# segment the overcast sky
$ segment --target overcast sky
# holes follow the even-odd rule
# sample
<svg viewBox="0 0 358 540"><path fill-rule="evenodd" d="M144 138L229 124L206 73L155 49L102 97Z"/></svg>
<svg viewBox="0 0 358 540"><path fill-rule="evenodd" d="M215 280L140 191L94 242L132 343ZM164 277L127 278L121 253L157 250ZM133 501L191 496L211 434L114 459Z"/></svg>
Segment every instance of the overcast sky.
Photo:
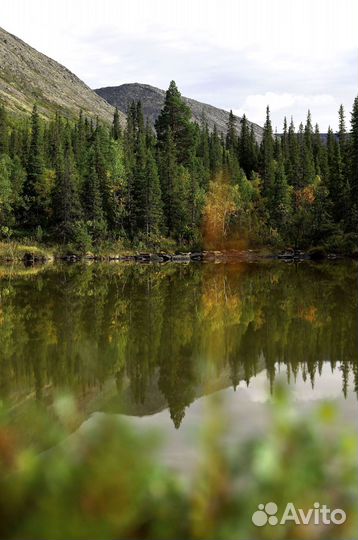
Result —
<svg viewBox="0 0 358 540"><path fill-rule="evenodd" d="M175 79L182 94L240 114L245 112L250 120L263 124L266 104L270 105L274 127L281 131L283 117L293 115L296 125L305 119L307 108L311 109L314 122L318 122L322 131L326 131L329 124L336 130L337 124L336 113L340 103L344 104L349 120L352 103L357 92L358 0L0 0L0 26L66 66L93 88L132 82L142 82L166 89L171 79Z"/></svg>

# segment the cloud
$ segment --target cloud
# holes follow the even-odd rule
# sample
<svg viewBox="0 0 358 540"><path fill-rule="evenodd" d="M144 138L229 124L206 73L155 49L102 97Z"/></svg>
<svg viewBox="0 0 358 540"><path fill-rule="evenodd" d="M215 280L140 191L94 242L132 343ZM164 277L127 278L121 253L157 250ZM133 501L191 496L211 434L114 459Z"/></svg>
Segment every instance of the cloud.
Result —
<svg viewBox="0 0 358 540"><path fill-rule="evenodd" d="M173 0L169 2L165 0L104 0L100 3L96 0L52 0L51 5L45 0L2 0L2 25L40 50L68 67L93 88L132 82L141 82L164 88L174 79L184 95L227 109L245 112L251 120L263 124L266 104L271 106L273 125L281 126L283 115L293 115L297 124L305 119L307 108L311 108L314 119L326 130L329 123L336 129L336 110L341 102L349 112L356 93L357 41L356 22L357 2L352 0L303 0L299 2L255 0Z"/></svg>
<svg viewBox="0 0 358 540"><path fill-rule="evenodd" d="M314 111L315 117L325 118L327 109L336 111L339 107L339 103L335 97L329 94L321 94L311 95L283 93L267 92L264 94L256 94L247 96L241 108L233 111L236 115L241 116L245 113L249 118L255 122L262 120L262 113L269 104L271 116L275 119L279 116L275 113L279 112L281 116L281 121L277 127L279 131L284 116L290 118L292 111L299 112L298 118L301 122L308 110ZM327 125L322 125L323 130L326 130Z"/></svg>

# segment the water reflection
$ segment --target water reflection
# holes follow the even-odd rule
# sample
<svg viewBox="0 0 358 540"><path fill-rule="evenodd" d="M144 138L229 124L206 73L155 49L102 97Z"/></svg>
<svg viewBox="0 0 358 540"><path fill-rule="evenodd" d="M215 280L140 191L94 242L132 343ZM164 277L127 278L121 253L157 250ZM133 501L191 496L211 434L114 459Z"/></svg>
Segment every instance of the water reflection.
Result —
<svg viewBox="0 0 358 540"><path fill-rule="evenodd" d="M2 271L0 282L0 397L18 406L31 396L49 402L57 389L70 388L88 409L115 410L134 415L150 414L168 406L174 426L179 427L187 407L199 396L227 386L236 387L243 379L247 383L265 368L272 385L279 365L284 364L288 379L294 379L300 371L313 386L325 362L341 369L342 391L346 396L349 377L358 390L357 349L357 263L302 264L297 267L271 261L259 264L201 265L103 265L50 267L34 272L16 274Z"/></svg>

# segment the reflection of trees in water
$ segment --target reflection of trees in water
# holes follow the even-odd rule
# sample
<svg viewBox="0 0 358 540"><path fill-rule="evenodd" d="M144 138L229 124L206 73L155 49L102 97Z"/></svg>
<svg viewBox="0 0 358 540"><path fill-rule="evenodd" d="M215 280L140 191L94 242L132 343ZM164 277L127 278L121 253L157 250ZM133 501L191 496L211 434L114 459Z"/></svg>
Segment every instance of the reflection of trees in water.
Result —
<svg viewBox="0 0 358 540"><path fill-rule="evenodd" d="M199 387L208 386L226 369L235 387L242 379L248 383L264 365L273 384L278 363L287 366L287 378L295 378L299 370L313 385L322 368L323 362L330 362L333 369L341 362L343 391L346 395L349 375L353 373L357 391L357 306L356 267L355 263L289 266L271 262L260 265L100 266L50 268L40 275L1 281L0 356L0 374L1 396L8 396L12 399L34 390L38 398L48 394L48 387L71 387L82 397L101 388L107 379L113 376L119 389L129 384L132 397L138 403L144 403L149 383L156 378L158 388L167 401L174 424L179 426L186 408L195 398Z"/></svg>

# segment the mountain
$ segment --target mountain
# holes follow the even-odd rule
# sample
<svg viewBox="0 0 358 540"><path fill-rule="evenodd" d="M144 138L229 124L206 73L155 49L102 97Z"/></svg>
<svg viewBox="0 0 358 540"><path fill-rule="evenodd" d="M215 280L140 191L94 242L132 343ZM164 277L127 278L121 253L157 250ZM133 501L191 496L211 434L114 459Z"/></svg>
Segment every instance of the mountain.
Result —
<svg viewBox="0 0 358 540"><path fill-rule="evenodd" d="M8 110L18 113L29 113L36 101L40 114L46 117L51 117L56 110L60 111L63 115L70 118L78 115L81 108L85 115L94 117L98 116L102 121L111 122L113 117L113 108L105 100L100 97L75 75L66 68L52 59L39 52L18 38L0 28L0 102L3 102ZM121 115L121 121L125 123L125 115Z"/></svg>
<svg viewBox="0 0 358 540"><path fill-rule="evenodd" d="M125 114L126 114L129 106L133 100L142 102L143 110L145 116L153 126L157 118L164 103L165 95L165 91L149 85L136 83L124 84L119 86L99 88L94 91L109 103L117 108ZM216 124L216 126L219 132L226 133L229 115L228 111L185 97L182 97L192 111L192 119L200 124L204 118L211 132ZM263 128L256 124L250 122L253 126L257 141L261 143L263 132ZM238 130L240 133L240 119L238 116Z"/></svg>

